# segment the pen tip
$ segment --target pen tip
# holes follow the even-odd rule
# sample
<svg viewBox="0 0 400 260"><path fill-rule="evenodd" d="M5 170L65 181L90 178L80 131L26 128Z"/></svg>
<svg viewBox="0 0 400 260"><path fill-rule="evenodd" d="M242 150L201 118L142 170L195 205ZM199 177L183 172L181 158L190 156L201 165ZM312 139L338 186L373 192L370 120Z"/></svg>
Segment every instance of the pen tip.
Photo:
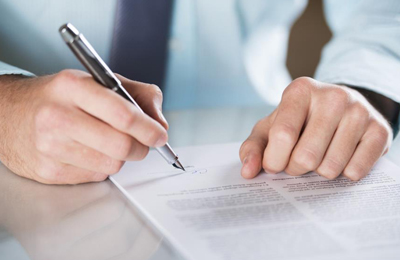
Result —
<svg viewBox="0 0 400 260"><path fill-rule="evenodd" d="M174 162L173 165L174 167L180 169L184 171L186 171L182 164L178 161L180 160L176 160L175 164Z"/></svg>

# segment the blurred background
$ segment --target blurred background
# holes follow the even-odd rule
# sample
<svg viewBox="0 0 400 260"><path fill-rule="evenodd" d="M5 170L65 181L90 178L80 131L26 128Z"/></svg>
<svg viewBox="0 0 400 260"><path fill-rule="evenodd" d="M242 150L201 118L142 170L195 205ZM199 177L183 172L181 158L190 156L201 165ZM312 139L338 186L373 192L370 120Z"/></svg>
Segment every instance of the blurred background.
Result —
<svg viewBox="0 0 400 260"><path fill-rule="evenodd" d="M292 28L290 33L287 60L286 65L293 79L302 76L307 76L312 77L318 64L322 48L330 39L332 35L327 25L324 17L322 1L320 0L310 0L305 10L299 19L295 23Z"/></svg>
<svg viewBox="0 0 400 260"><path fill-rule="evenodd" d="M102 27L102 36L90 31L84 31L85 36L90 40L99 54L106 62L109 58L108 50L112 43L107 41L101 45L97 44L111 35L113 28L113 23L107 23L97 8L88 14L81 10L86 4L80 4L76 7L68 5L68 1L61 1L57 3L43 1L37 4L23 0L13 1L6 0L0 3L0 15L4 24L0 28L0 61L25 69L29 70L38 75L53 73L65 68L73 67L83 69L76 59L62 43L59 36L53 31L67 20L69 14L74 14L74 22L79 29L84 23L88 24L89 28ZM322 0L309 0L306 8L294 24L291 30L289 39L286 65L292 78L303 76L313 76L320 57L321 49L331 39L331 34L324 17ZM101 1L100 4L111 10L115 8L113 1ZM26 4L35 16L33 17L27 12L19 12L18 7L22 7ZM64 9L65 14L53 13L61 8ZM49 19L55 22L51 26L45 23ZM14 30L19 32L19 36L15 36ZM37 48L38 44L42 44L42 48ZM37 25L32 27L33 20ZM25 42L31 40L31 45ZM42 38L48 41L44 42Z"/></svg>

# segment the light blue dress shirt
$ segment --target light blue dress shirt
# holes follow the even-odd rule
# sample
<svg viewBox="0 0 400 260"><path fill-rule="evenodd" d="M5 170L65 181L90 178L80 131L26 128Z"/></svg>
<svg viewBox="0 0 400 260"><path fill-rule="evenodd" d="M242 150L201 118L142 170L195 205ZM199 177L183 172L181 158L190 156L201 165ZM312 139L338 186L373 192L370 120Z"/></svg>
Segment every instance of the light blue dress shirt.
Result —
<svg viewBox="0 0 400 260"><path fill-rule="evenodd" d="M283 0L279 1L257 0L176 0L173 13L165 93L165 109L179 109L201 107L230 106L252 106L264 103L277 104L280 100L282 92L291 80L285 65L288 38L291 26L301 14L307 4L307 0ZM103 58L108 61L111 42L116 0L73 0L65 1L37 0L33 1L19 0L1 0L0 5L0 61L0 74L23 73L32 73L39 75L57 72L66 68L84 69L61 40L58 34L58 27L67 21L72 22L88 39ZM384 0L380 1L368 0L324 0L324 7L327 21L333 33L333 38L325 48L315 76L319 80L332 83L341 83L363 87L385 95L394 100L400 102L400 4L399 0Z"/></svg>

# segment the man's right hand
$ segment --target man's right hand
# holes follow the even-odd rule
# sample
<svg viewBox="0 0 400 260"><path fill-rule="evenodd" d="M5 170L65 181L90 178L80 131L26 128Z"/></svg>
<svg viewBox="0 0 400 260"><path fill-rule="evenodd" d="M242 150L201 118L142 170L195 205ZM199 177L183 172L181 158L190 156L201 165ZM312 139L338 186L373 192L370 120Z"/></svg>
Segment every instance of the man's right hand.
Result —
<svg viewBox="0 0 400 260"><path fill-rule="evenodd" d="M134 105L117 94L95 82L91 76L85 72L73 70L66 70L54 75L34 78L26 78L14 76L0 76L0 160L10 169L17 174L46 184L72 184L105 180L109 175L118 172L123 165L124 161L141 160L147 155L149 147L161 147L167 142L168 137L167 133L168 125L161 112L162 94L158 86L132 81L119 76L123 85L145 112L146 114L141 113Z"/></svg>

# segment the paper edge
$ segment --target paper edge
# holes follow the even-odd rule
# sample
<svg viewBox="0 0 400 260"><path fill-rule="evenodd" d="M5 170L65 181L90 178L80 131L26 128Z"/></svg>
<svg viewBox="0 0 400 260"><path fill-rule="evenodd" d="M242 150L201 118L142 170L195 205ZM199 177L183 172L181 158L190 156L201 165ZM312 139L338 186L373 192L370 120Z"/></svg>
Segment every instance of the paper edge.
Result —
<svg viewBox="0 0 400 260"><path fill-rule="evenodd" d="M130 196L129 192L124 188L111 176L109 176L110 181L114 184L123 195L142 213L146 219L143 221L147 222L147 221L151 223L153 229L157 229L155 230L162 236L167 239L170 244L171 245L180 253L181 253L185 260L194 260L193 256L187 252L183 246L175 239L174 239L172 235L155 220L148 211L143 208L132 196Z"/></svg>

